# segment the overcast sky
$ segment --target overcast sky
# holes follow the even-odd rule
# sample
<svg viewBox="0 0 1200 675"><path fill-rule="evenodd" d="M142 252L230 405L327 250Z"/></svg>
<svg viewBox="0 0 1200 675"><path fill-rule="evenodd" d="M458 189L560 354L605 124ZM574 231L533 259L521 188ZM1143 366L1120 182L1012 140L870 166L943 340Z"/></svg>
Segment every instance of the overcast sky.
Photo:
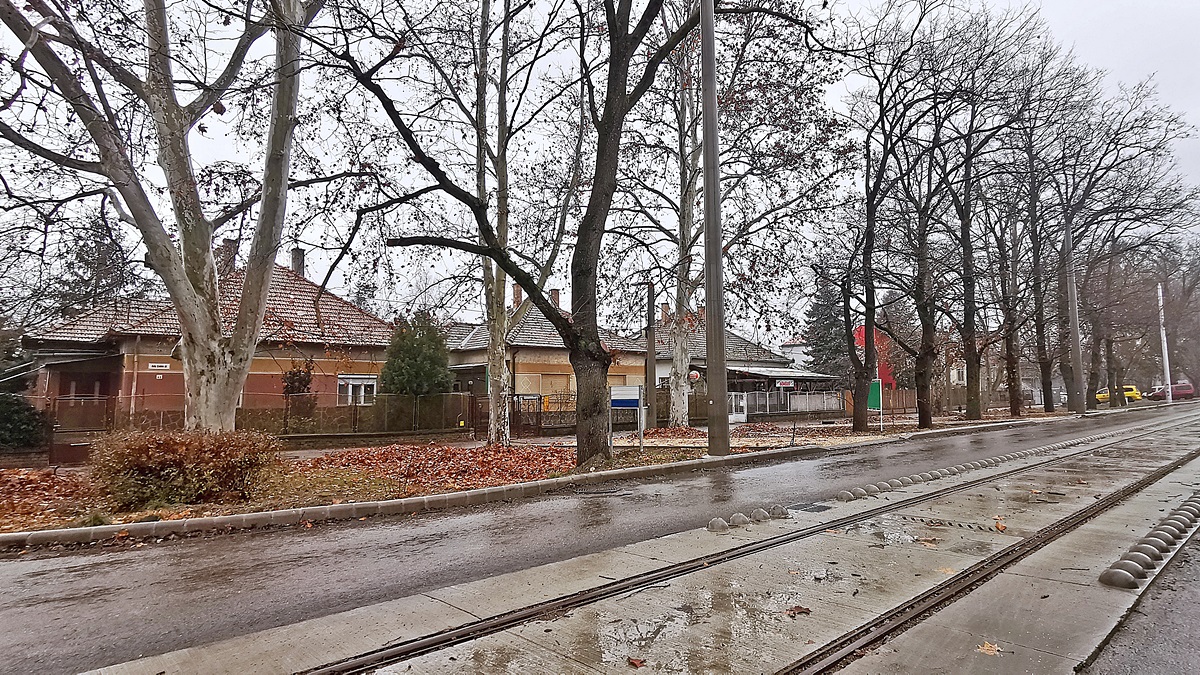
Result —
<svg viewBox="0 0 1200 675"><path fill-rule="evenodd" d="M1200 124L1200 77L1196 74L1200 63L1200 2L1195 0L1043 0L1041 9L1055 36L1063 43L1073 48L1082 61L1110 72L1111 86L1120 81L1133 83L1153 74L1163 102L1184 114L1192 125ZM1182 143L1178 149L1180 167L1193 183L1200 182L1200 140L1194 138Z"/></svg>

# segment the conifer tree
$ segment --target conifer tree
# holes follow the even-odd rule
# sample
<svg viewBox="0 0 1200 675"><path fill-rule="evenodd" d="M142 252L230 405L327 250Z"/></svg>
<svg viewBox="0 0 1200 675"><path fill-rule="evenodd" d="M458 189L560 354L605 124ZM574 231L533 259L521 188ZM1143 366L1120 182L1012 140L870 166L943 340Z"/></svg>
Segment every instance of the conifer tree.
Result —
<svg viewBox="0 0 1200 675"><path fill-rule="evenodd" d="M807 353L807 366L816 372L837 376L837 386L842 387L848 386L850 379L850 368L842 316L842 300L840 290L834 282L818 275L816 288L805 313L805 326L801 334Z"/></svg>
<svg viewBox="0 0 1200 675"><path fill-rule="evenodd" d="M426 312L418 312L411 317L401 317L397 319L395 332L386 353L387 360L381 372L381 390L388 394L425 395L446 392L451 388L453 377L448 368L448 348L432 316Z"/></svg>

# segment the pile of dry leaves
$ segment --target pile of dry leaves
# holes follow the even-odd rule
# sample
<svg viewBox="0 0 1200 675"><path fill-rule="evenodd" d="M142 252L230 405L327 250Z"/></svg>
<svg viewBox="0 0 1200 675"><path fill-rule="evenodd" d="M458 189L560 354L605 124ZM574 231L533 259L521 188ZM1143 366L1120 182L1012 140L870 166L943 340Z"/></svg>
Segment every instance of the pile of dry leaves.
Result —
<svg viewBox="0 0 1200 675"><path fill-rule="evenodd" d="M87 480L76 473L56 472L51 469L0 469L0 531L20 529L30 529L29 526L52 526L59 523L65 518L72 518L78 515L85 504L94 500L95 496Z"/></svg>
<svg viewBox="0 0 1200 675"><path fill-rule="evenodd" d="M648 439L683 439L694 438L696 439L707 438L707 432L698 428L690 427L663 427L659 428L651 428L644 430L644 437ZM628 436L631 438L637 438L637 432L633 432Z"/></svg>
<svg viewBox="0 0 1200 675"><path fill-rule="evenodd" d="M554 445L531 445L458 447L430 444L426 445L395 445L378 448L367 448L336 452L313 459L297 461L293 469L302 473L335 469L349 470L402 483L406 486L406 491L461 490L495 486L542 479L551 475L569 473L575 466L574 448Z"/></svg>
<svg viewBox="0 0 1200 675"><path fill-rule="evenodd" d="M780 435L786 433L790 433L790 430L786 430L773 423L765 422L753 422L739 425L731 431L730 437L737 438L766 437Z"/></svg>

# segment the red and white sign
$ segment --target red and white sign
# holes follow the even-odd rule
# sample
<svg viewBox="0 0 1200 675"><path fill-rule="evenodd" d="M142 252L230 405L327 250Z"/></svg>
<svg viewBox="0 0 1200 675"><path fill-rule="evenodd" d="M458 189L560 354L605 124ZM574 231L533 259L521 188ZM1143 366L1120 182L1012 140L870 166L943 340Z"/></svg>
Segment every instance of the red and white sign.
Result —
<svg viewBox="0 0 1200 675"><path fill-rule="evenodd" d="M786 389L794 388L795 384L793 379L777 379L776 382L776 387L781 389L788 388Z"/></svg>

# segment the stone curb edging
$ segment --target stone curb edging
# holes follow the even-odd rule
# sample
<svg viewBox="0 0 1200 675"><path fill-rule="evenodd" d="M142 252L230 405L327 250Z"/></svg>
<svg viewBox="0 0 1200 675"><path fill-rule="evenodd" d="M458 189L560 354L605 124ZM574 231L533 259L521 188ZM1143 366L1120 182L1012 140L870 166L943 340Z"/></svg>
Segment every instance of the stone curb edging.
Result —
<svg viewBox="0 0 1200 675"><path fill-rule="evenodd" d="M458 492L390 500L351 503L208 517L8 533L0 533L0 550L57 544L77 544L108 540L123 536L131 538L156 537L205 531L296 525L302 522L346 520L378 515L397 515L444 508L476 505L538 495L565 487L595 484L615 480L682 473L703 469L791 458L826 450L842 450L874 446L904 440L966 434L984 430L1002 430L1014 427L1073 418L1065 416L963 426L909 433L876 440L830 447L811 444L717 457L710 456L666 464L624 468ZM1153 406L1140 406L1138 410L1164 407L1167 403Z"/></svg>
<svg viewBox="0 0 1200 675"><path fill-rule="evenodd" d="M1200 491L1195 491L1191 496L1165 517L1115 562L1099 575L1098 581L1103 585L1127 589L1138 589L1142 581L1155 574L1156 569L1166 564L1174 554L1195 532L1200 519Z"/></svg>

